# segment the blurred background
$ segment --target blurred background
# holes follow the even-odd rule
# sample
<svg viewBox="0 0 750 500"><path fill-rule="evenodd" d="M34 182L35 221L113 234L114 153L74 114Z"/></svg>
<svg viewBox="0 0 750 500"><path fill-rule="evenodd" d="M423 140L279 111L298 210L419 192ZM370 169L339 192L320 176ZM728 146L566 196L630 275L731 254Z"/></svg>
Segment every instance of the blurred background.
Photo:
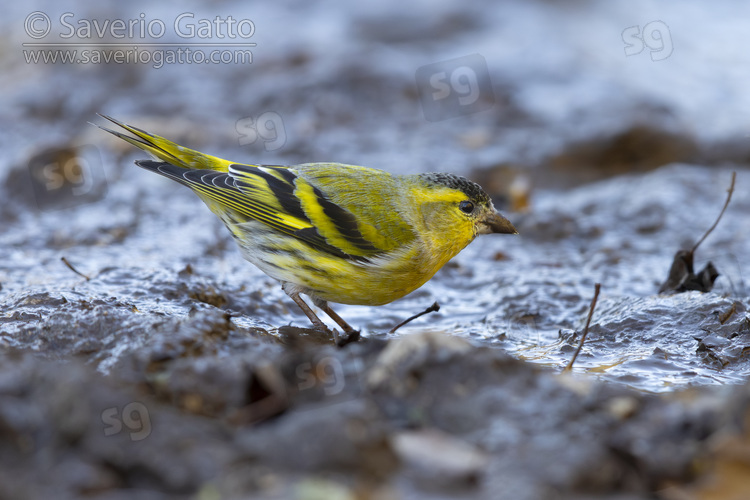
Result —
<svg viewBox="0 0 750 500"><path fill-rule="evenodd" d="M465 6L448 2L409 3L383 2L371 7L281 2L273 6L228 2L148 5L135 2L106 6L72 2L8 6L3 17L3 144L7 165L25 163L34 150L49 144L91 143L109 152L114 146L88 124L100 112L143 125L228 157L272 164L332 160L408 172L442 170L467 172L505 165L530 169L529 175L546 187L558 187L617 173L642 170L677 161L747 161L747 119L750 103L744 84L748 77L744 7L730 2L655 5L651 2L506 2ZM106 62L108 58L133 61L138 63Z"/></svg>
<svg viewBox="0 0 750 500"><path fill-rule="evenodd" d="M35 2L4 4L0 30L0 349L22 357L5 362L10 398L0 410L0 430L57 457L74 455L77 471L37 468L32 450L3 494L31 499L52 491L109 493L124 487L204 495L288 494L252 464L247 485L199 467L199 453L179 457L180 429L202 436L192 445L209 448L216 468L242 460L285 464L296 456L295 440L311 439L309 407L328 397L328 391L258 411L258 394L275 394L257 373L261 362L270 362L300 392L292 374L318 366L317 383L342 382L349 404L362 401L362 378L382 344L438 332L476 347L465 363L466 370L482 365L483 348L559 372L576 346L596 283L603 287L588 346L575 366L615 392L659 413L677 402L643 399L649 393L670 394L690 387L743 386L750 371L748 313L750 113L750 6L737 2L557 1L409 2L386 0L371 6L336 2ZM344 306L336 310L373 342L342 354L309 332L291 333L287 325L307 327L306 319L271 280L241 259L227 231L188 189L133 166L144 154L91 125L108 125L99 112L194 149L238 162L276 164L330 161L375 167L394 173L455 172L479 182L520 230L520 237L479 238L418 292L382 308ZM404 411L356 417L383 431L353 445L321 432L311 449L342 450L343 462L387 464L394 454L410 467L378 493L425 492L420 450L448 449L478 468L442 473L445 464L426 465L482 498L496 489L482 479L486 467L518 488L511 498L542 498L552 490L574 492L605 451L583 448L555 484L546 446L494 433L494 441L447 424L438 427L481 448L481 452L428 436L391 440L394 429L421 427ZM720 274L711 293L657 295L678 249L690 247L715 220L727 195L732 170L738 173L733 199L721 223L696 253L695 271L712 261ZM597 491L651 491L697 474L686 465L700 445L683 452L684 462L656 467L661 455L621 445L636 434L624 433L601 448L625 450L649 473L612 475L591 487ZM449 411L487 415L475 428L503 419L511 427L573 404L519 385L502 396L529 399L529 407L506 416L505 408L445 403ZM246 424L287 412L268 441L282 451L270 458L252 444L237 445L209 437L230 415ZM580 434L605 427L570 428L554 421L540 436L567 450ZM383 332L436 300L443 307L391 336ZM302 452L293 474L339 467L335 459L314 461ZM340 483L307 483L303 476L301 493L332 499ZM38 437L44 412L64 420L47 442ZM740 391L718 406L739 419L746 397ZM143 457L164 449L179 474ZM695 437L636 422L655 436L670 434L686 443ZM96 437L85 453L65 440L70 435ZM518 381L534 372L525 363L502 375ZM288 357L306 341L318 361ZM151 439L111 430L119 418ZM528 461L511 467L503 450L528 453ZM48 490L27 475L51 471ZM369 485L394 472L378 465ZM84 410L71 411L65 401L87 401ZM150 433L152 420L175 430ZM259 439L243 427L232 438ZM7 493L20 485L29 486L20 497ZM149 484L135 469L157 477Z"/></svg>

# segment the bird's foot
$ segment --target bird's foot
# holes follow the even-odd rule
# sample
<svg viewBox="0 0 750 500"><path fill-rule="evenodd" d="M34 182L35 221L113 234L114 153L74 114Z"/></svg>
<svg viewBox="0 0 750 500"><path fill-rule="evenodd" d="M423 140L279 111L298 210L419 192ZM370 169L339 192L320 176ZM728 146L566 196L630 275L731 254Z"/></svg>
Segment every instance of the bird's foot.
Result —
<svg viewBox="0 0 750 500"><path fill-rule="evenodd" d="M350 343L359 341L361 337L360 332L361 331L353 330L339 334L337 330L334 329L332 332L334 340L335 345L340 348L345 346Z"/></svg>

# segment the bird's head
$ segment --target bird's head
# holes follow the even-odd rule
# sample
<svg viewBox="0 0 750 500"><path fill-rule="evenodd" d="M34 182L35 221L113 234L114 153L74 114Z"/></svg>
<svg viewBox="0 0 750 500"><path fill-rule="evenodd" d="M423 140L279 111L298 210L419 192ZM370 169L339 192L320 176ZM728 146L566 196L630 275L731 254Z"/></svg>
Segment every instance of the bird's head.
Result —
<svg viewBox="0 0 750 500"><path fill-rule="evenodd" d="M463 177L445 173L428 173L416 176L421 186L414 191L420 210L425 229L435 237L442 239L450 239L462 248L470 242L479 234L501 233L506 234L517 234L517 231L511 222L496 211L489 197L479 185Z"/></svg>

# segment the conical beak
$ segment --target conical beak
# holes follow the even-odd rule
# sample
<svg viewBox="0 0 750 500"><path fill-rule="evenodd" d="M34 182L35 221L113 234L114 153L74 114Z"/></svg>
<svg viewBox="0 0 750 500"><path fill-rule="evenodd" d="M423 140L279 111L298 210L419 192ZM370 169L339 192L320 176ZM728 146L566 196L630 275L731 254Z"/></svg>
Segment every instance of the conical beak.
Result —
<svg viewBox="0 0 750 500"><path fill-rule="evenodd" d="M498 233L503 234L518 234L518 232L511 222L500 214L496 212L487 215L480 223L479 229L479 233L482 234Z"/></svg>

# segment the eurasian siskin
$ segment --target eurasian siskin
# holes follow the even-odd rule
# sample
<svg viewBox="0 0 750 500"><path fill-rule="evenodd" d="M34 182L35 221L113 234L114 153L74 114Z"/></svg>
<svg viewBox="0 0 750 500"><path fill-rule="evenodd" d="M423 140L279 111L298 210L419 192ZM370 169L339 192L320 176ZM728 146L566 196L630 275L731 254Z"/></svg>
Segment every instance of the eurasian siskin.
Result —
<svg viewBox="0 0 750 500"><path fill-rule="evenodd" d="M359 334L330 308L328 302L364 305L383 305L401 297L420 287L479 234L497 233L516 234L515 227L495 210L490 199L480 186L460 176L444 173L430 173L415 175L395 175L377 169L334 163L312 163L288 166L239 164L194 151L106 116L100 115L134 135L128 135L102 127L106 131L153 155L158 160L138 160L136 164L190 187L228 228L242 251L244 258L281 283L282 288L301 309L317 329L329 330L300 296L305 293L351 337Z"/></svg>

